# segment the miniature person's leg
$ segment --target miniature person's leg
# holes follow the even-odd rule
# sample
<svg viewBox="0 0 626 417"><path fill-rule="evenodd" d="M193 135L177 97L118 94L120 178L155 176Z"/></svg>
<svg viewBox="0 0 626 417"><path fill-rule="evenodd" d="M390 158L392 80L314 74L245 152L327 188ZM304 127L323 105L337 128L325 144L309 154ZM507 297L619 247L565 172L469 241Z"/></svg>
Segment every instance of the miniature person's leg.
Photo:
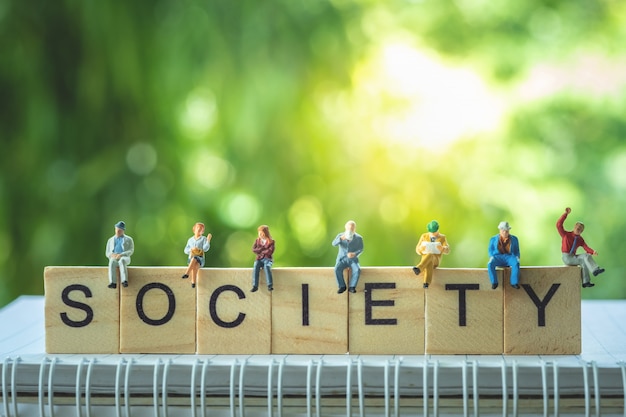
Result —
<svg viewBox="0 0 626 417"><path fill-rule="evenodd" d="M108 270L109 274L109 284L116 284L117 280L117 268L118 264L117 260L111 259L110 258Z"/></svg>
<svg viewBox="0 0 626 417"><path fill-rule="evenodd" d="M196 284L199 271L199 270L204 264L204 258L199 256L194 256L191 262L190 261L191 271L191 283L193 287Z"/></svg>
<svg viewBox="0 0 626 417"><path fill-rule="evenodd" d="M490 281L492 285L497 285L498 283L496 272L496 268L497 266L501 266L498 261L498 259L494 256L495 257L491 257L487 265L489 276Z"/></svg>
<svg viewBox="0 0 626 417"><path fill-rule="evenodd" d="M583 265L584 263L583 269L587 269L587 275L591 274L599 268L597 264L591 255L587 253L583 253L583 254L577 256L583 260Z"/></svg>
<svg viewBox="0 0 626 417"><path fill-rule="evenodd" d="M128 274L127 269L128 265L130 262L130 258L128 257L121 257L118 261L120 273L120 277L121 281L123 284L128 282Z"/></svg>
<svg viewBox="0 0 626 417"><path fill-rule="evenodd" d="M255 260L253 267L252 282L252 290L253 292L257 290L258 289L259 279L260 270L262 266L261 261L262 260Z"/></svg>
<svg viewBox="0 0 626 417"><path fill-rule="evenodd" d="M582 278L583 284L588 284L590 281L590 275L587 269L584 265L583 258L576 255L571 255L567 253L562 253L562 259L565 265L574 266L581 266L582 272Z"/></svg>
<svg viewBox="0 0 626 417"><path fill-rule="evenodd" d="M436 258L431 254L422 255L420 262L417 266L418 269L423 272L424 275L423 280L424 284L430 284L431 278L432 280L433 260Z"/></svg>
<svg viewBox="0 0 626 417"><path fill-rule="evenodd" d="M512 255L506 255L506 265L510 267L510 274L511 272L510 281L510 285L514 286L518 285L519 281L519 277L520 265L519 261L516 256Z"/></svg>
<svg viewBox="0 0 626 417"><path fill-rule="evenodd" d="M356 288L360 275L360 266L358 262L352 262L350 265L351 270L351 274L349 286L351 288Z"/></svg>
<svg viewBox="0 0 626 417"><path fill-rule="evenodd" d="M345 291L346 285L343 275L343 272L345 268L349 266L343 261L338 261L335 266L335 272L337 284L339 289L344 289Z"/></svg>
<svg viewBox="0 0 626 417"><path fill-rule="evenodd" d="M265 273L266 282L268 287L268 289L273 289L273 280L271 268L272 264L272 261L268 259L263 259L262 262Z"/></svg>

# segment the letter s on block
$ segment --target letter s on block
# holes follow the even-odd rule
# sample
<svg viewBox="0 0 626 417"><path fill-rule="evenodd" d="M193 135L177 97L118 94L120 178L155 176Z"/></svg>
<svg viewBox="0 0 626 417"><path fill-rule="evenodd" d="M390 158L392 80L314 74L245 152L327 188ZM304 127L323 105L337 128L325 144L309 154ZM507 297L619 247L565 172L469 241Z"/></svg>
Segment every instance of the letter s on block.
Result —
<svg viewBox="0 0 626 417"><path fill-rule="evenodd" d="M209 305L209 309L210 315L212 319L219 327L226 328L233 328L238 326L242 323L245 318L245 314L240 312L235 320L231 322L224 321L218 316L216 307L217 299L223 292L227 291L231 291L238 295L238 299L244 299L245 295L241 289L233 285L224 285L216 289L211 296Z"/></svg>
<svg viewBox="0 0 626 417"><path fill-rule="evenodd" d="M72 321L65 312L60 313L60 316L63 323L70 327L78 328L87 326L93 321L94 315L93 309L89 305L76 301L70 299L69 296L70 292L75 291L82 291L85 295L86 298L91 298L92 294L89 288L80 284L75 284L65 287L61 295L62 302L70 307L73 307L85 311L86 315L85 319L81 321Z"/></svg>

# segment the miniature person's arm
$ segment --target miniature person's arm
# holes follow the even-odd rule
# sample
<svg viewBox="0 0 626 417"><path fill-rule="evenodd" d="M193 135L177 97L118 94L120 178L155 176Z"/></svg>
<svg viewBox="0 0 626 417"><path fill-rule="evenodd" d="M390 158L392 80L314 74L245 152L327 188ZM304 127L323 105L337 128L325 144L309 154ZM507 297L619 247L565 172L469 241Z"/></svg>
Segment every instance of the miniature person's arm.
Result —
<svg viewBox="0 0 626 417"><path fill-rule="evenodd" d="M511 236L511 254L513 254L519 260L521 256L520 257L520 252L519 241L516 236Z"/></svg>
<svg viewBox="0 0 626 417"><path fill-rule="evenodd" d="M258 255L260 255L263 249L263 248L260 242L260 239L256 239L252 247L252 252Z"/></svg>
<svg viewBox="0 0 626 417"><path fill-rule="evenodd" d="M341 238L343 235L343 233L341 233L336 236L336 237L332 242L332 246L337 246L342 242Z"/></svg>
<svg viewBox="0 0 626 417"><path fill-rule="evenodd" d="M126 235L124 241L128 243L128 249L124 251L121 255L121 256L130 257L134 252L134 242L132 238Z"/></svg>
<svg viewBox="0 0 626 417"><path fill-rule="evenodd" d="M556 227L558 231L561 236L564 236L566 233L563 226L564 222L570 212L569 207L559 218L556 223Z"/></svg>
<svg viewBox="0 0 626 417"><path fill-rule="evenodd" d="M363 240L361 236L357 239L356 237L353 241L355 245L354 249L351 253L354 255L348 257L357 257L363 252L364 248Z"/></svg>
<svg viewBox="0 0 626 417"><path fill-rule="evenodd" d="M262 254L264 258L266 258L271 259L275 249L275 243L273 240L263 249Z"/></svg>
<svg viewBox="0 0 626 417"><path fill-rule="evenodd" d="M442 248L439 250L444 254L449 254L450 250L450 247L445 236L446 235L439 235L442 237L440 241Z"/></svg>
<svg viewBox="0 0 626 417"><path fill-rule="evenodd" d="M210 241L212 237L213 236L209 233L205 239L204 242L202 249L205 252L209 251L210 247Z"/></svg>
<svg viewBox="0 0 626 417"><path fill-rule="evenodd" d="M187 243L184 249L184 253L188 255L190 255L191 254L193 238L190 238Z"/></svg>
<svg viewBox="0 0 626 417"><path fill-rule="evenodd" d="M589 254L593 255L597 255L597 252L593 249L588 246L582 237L583 236L579 236L577 237L581 240L580 242L580 246Z"/></svg>

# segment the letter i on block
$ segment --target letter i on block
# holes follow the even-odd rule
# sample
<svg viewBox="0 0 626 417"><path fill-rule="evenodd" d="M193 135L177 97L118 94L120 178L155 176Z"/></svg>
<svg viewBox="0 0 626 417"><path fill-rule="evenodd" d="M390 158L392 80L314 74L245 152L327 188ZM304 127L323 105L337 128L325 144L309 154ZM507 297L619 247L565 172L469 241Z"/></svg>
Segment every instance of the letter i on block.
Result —
<svg viewBox="0 0 626 417"><path fill-rule="evenodd" d="M120 352L127 353L195 353L196 345L195 321L196 307L196 290L190 286L189 282L180 278L185 269L178 267L129 267L129 286L120 288L121 296Z"/></svg>
<svg viewBox="0 0 626 417"><path fill-rule="evenodd" d="M46 352L58 354L68 353L77 354L119 354L119 317L119 289L108 289L108 269L101 267L46 267L44 271L45 304Z"/></svg>
<svg viewBox="0 0 626 417"><path fill-rule="evenodd" d="M560 267L522 267L520 273L520 284L522 288L518 290L510 288L505 288L504 319L504 353L520 355L535 354L581 354L581 268L577 267L558 266Z"/></svg>

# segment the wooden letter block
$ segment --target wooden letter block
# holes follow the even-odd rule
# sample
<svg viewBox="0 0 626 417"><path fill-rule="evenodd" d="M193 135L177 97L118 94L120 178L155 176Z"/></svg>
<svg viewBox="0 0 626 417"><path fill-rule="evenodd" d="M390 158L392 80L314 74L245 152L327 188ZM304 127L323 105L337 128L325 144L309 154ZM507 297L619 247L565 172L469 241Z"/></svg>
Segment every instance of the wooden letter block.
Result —
<svg viewBox="0 0 626 417"><path fill-rule="evenodd" d="M195 326L196 314L196 289L192 289L189 280L180 279L185 269L181 267L130 267L128 280L129 286L125 288L118 285L121 296L120 352L125 353L195 353L196 330Z"/></svg>
<svg viewBox="0 0 626 417"><path fill-rule="evenodd" d="M505 288L504 330L504 353L521 355L532 354L581 354L581 348L581 271L579 267L523 267L520 272L520 290L509 287Z"/></svg>
<svg viewBox="0 0 626 417"><path fill-rule="evenodd" d="M252 285L252 268L212 268L210 269L201 269L198 280L198 307L197 320L198 354L269 354L271 346L271 308L272 293L267 290L267 286L260 285L257 292L250 292ZM274 281L275 292L285 291ZM262 271L260 279L265 279Z"/></svg>
<svg viewBox="0 0 626 417"><path fill-rule="evenodd" d="M119 350L119 291L108 288L108 267L46 267L44 271L45 303L46 353L100 354L117 354Z"/></svg>
<svg viewBox="0 0 626 417"><path fill-rule="evenodd" d="M272 303L272 354L345 354L348 350L348 292L338 294L334 268L286 268L276 269L274 275L274 289Z"/></svg>
<svg viewBox="0 0 626 417"><path fill-rule="evenodd" d="M501 354L503 350L503 288L509 284L502 281L502 271L497 271L500 286L492 291L487 269L436 269L430 287L425 290L426 298L426 354Z"/></svg>
<svg viewBox="0 0 626 417"><path fill-rule="evenodd" d="M424 311L424 291L421 280L416 278L411 268L401 267L387 268L362 268L356 294L349 294L349 354L424 354L424 334L425 330Z"/></svg>

